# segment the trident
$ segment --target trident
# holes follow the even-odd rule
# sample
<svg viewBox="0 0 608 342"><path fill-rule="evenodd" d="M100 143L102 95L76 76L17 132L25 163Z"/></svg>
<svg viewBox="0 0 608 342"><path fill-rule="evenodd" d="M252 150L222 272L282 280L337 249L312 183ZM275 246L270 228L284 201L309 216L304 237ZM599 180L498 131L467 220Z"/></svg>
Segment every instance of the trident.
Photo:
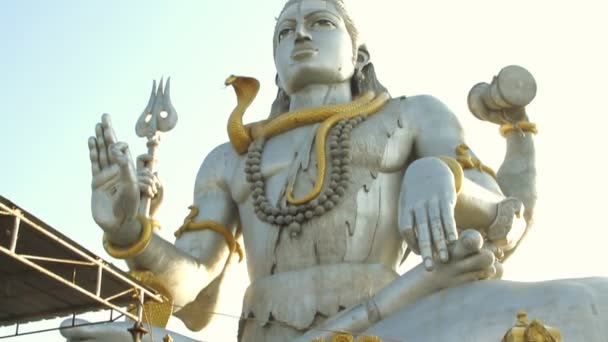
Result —
<svg viewBox="0 0 608 342"><path fill-rule="evenodd" d="M147 142L146 144L151 160L144 166L154 173L157 148L160 142L160 132L166 132L174 128L177 122L177 114L170 100L170 78L169 76L163 91L163 79L161 79L157 89L156 84L156 80L153 81L152 89L149 101L139 118L135 126L136 134L140 137L147 137ZM151 198L144 194L139 209L139 214L149 217Z"/></svg>

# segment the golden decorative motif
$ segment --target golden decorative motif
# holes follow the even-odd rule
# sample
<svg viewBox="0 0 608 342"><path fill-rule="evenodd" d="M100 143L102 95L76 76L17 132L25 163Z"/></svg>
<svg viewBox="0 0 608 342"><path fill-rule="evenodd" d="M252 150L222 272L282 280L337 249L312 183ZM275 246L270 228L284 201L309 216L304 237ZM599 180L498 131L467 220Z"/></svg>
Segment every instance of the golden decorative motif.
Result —
<svg viewBox="0 0 608 342"><path fill-rule="evenodd" d="M537 134L538 132L536 124L526 121L520 121L514 124L510 123L506 123L500 126L500 134L504 137L509 133L513 131L525 132L528 133Z"/></svg>
<svg viewBox="0 0 608 342"><path fill-rule="evenodd" d="M144 308L143 323L161 327L166 327L167 324L173 312L173 300L171 295L164 285L156 276L153 272L146 270L135 270L129 272L130 275L139 281L155 290L162 295L165 300L159 303L153 300L149 300L144 303ZM128 311L134 314L136 311L136 305L130 305Z"/></svg>
<svg viewBox="0 0 608 342"><path fill-rule="evenodd" d="M355 342L355 338L354 336L348 333L344 332L338 332L331 336L330 342ZM360 336L356 341L359 342L382 342L381 338L377 336ZM311 342L326 342L327 340L321 337L311 340Z"/></svg>
<svg viewBox="0 0 608 342"><path fill-rule="evenodd" d="M193 205L188 208L192 211L184 220L183 225L173 234L178 238L184 233L188 231L211 230L223 236L229 248L231 254L235 252L239 255L239 262L242 261L244 254L242 249L239 243L228 229L219 223L211 220L207 220L199 222L193 222L194 218L199 214L199 207Z"/></svg>
<svg viewBox="0 0 608 342"><path fill-rule="evenodd" d="M148 245L151 240L153 234L152 225L151 221L141 214L136 217L141 224L142 229L139 238L134 243L127 247L118 247L112 244L109 240L106 234L104 234L103 239L103 246L107 253L114 258L123 259L131 258L137 255L143 251Z"/></svg>
<svg viewBox="0 0 608 342"><path fill-rule="evenodd" d="M333 335L330 341L333 342L354 342L354 338L353 335L350 334L345 332L338 332Z"/></svg>
<svg viewBox="0 0 608 342"><path fill-rule="evenodd" d="M496 174L493 169L485 165L478 159L471 156L469 152L469 147L465 144L461 144L456 147L456 161L461 165L463 169L477 169L488 174L496 179Z"/></svg>
<svg viewBox="0 0 608 342"><path fill-rule="evenodd" d="M172 342L174 341L170 335L165 335L164 339L163 337L163 342Z"/></svg>
<svg viewBox="0 0 608 342"><path fill-rule="evenodd" d="M459 163L455 160L452 158L445 156L444 156L437 157L446 164L450 169L453 174L454 177L456 193L460 193L464 175L463 169Z"/></svg>
<svg viewBox="0 0 608 342"><path fill-rule="evenodd" d="M543 325L539 320L534 320L529 322L526 311L520 311L517 316L517 320L513 328L508 331L503 338L501 342L562 342L561 333L557 328L555 328Z"/></svg>

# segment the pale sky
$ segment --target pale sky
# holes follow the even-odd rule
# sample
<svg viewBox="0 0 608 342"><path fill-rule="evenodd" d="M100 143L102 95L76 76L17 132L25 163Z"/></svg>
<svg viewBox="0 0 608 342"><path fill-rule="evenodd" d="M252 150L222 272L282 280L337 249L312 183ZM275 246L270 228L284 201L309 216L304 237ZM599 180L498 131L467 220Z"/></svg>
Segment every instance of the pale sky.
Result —
<svg viewBox="0 0 608 342"><path fill-rule="evenodd" d="M191 203L194 177L205 155L215 146L227 140L226 121L236 102L233 90L222 85L229 74L255 76L262 82L261 94L245 116L245 122L265 118L275 93L271 34L283 0L161 1L23 1L4 1L0 15L0 69L3 79L0 89L1 117L0 193L92 251L110 260L101 246L101 231L92 221L90 211L90 168L86 141L103 112L111 113L119 139L129 142L134 157L145 151L145 141L134 134L134 124L147 103L152 79L172 77L172 100L180 118L176 128L163 136L159 152L158 170L166 188L165 203L158 215L167 237L180 225ZM498 169L504 154L504 142L496 126L478 121L467 110L466 97L471 87L478 82L487 82L505 66L516 63L528 69L538 81L538 94L527 111L540 130L536 139L539 195L534 228L517 253L505 264L505 279L523 281L608 275L604 245L608 237L605 206L608 187L604 174L606 150L606 97L608 74L606 45L608 28L602 1L583 0L575 2L470 0L458 1L351 0L352 6L368 45L380 80L394 96L432 93L454 111L465 127L468 142L485 163ZM248 281L243 267L237 266L232 271L226 304L220 307L220 313L239 316L241 292ZM198 337L206 341L235 341L237 319L220 316ZM60 340L57 333L13 339L17 341Z"/></svg>

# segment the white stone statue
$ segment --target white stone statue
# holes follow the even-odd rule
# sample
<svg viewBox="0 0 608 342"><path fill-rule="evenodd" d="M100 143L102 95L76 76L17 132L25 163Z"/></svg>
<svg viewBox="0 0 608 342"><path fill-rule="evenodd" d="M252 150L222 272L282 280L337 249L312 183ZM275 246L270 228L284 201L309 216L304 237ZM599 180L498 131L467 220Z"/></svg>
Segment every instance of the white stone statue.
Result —
<svg viewBox="0 0 608 342"><path fill-rule="evenodd" d="M599 278L529 283L499 281L503 264L532 223L535 197L534 125L530 123L520 100L536 89L522 88L523 68L511 67L490 87L475 88L470 97L471 109L481 118L501 125L508 146L504 161L496 174L481 163L466 145L462 129L454 114L432 96L391 97L376 78L368 50L358 39L357 30L341 0L289 0L279 16L273 41L279 91L268 120L244 126L240 118L257 90L256 80L233 76L226 81L237 90L239 104L229 121L229 142L215 148L202 163L194 186L193 211L179 231L174 245L151 232L150 220L138 215L141 194L157 198L160 185L154 174L142 167L137 173L126 144L117 141L109 117L104 115L89 143L93 173L92 211L95 220L105 233L107 251L126 260L132 269L151 271L171 295L177 315L192 329L201 329L209 322L226 263L241 250L235 239L242 233L250 282L243 301L243 315L238 334L238 341L308 341L338 331L416 341L498 341L512 325L519 309L559 329L567 341L606 341L608 337L608 280ZM131 341L126 322L112 326L83 327L61 331L69 341ZM410 250L421 256L421 264L401 275L395 271ZM191 340L157 327L153 336L171 335L174 340ZM159 205L153 198L152 211Z"/></svg>

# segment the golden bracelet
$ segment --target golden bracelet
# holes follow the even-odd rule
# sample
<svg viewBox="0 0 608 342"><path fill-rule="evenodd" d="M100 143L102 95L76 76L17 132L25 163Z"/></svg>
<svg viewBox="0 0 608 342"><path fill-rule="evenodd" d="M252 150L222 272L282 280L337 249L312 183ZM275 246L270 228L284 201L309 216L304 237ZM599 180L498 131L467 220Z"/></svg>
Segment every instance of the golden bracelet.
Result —
<svg viewBox="0 0 608 342"><path fill-rule="evenodd" d="M244 254L242 248L231 232L221 224L211 220L207 220L195 223L193 220L198 214L199 210L197 206L190 206L191 213L185 218L183 225L173 234L178 238L184 233L190 231L211 230L223 236L229 248L231 254L235 252L239 255L239 262L243 260Z"/></svg>
<svg viewBox="0 0 608 342"><path fill-rule="evenodd" d="M439 156L438 158L448 166L454 177L455 186L456 194L460 193L460 192L462 185L464 174L463 169L459 163L455 160L452 158L445 156Z"/></svg>
<svg viewBox="0 0 608 342"><path fill-rule="evenodd" d="M142 215L138 215L137 218L141 225L142 229L139 238L134 243L127 247L118 247L112 244L109 240L106 233L103 237L103 244L104 248L109 255L115 258L124 259L131 258L139 254L147 247L151 240L153 234L152 230L152 226L150 222L147 218Z"/></svg>
<svg viewBox="0 0 608 342"><path fill-rule="evenodd" d="M504 138L509 133L513 131L519 131L528 133L537 134L538 132L536 124L526 121L520 121L514 124L510 123L504 124L500 126L500 133Z"/></svg>

